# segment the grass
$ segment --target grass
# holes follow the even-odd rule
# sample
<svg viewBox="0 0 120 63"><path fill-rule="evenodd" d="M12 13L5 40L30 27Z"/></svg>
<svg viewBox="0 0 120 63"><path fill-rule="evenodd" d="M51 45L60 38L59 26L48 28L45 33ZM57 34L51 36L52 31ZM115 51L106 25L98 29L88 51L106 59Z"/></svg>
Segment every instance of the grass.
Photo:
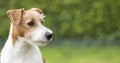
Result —
<svg viewBox="0 0 120 63"><path fill-rule="evenodd" d="M78 47L74 46L73 47L71 46L56 46L52 47L42 47L41 50L48 63L120 63L120 47L115 47L111 46L107 47L101 47L103 46L99 47L80 47L76 46Z"/></svg>

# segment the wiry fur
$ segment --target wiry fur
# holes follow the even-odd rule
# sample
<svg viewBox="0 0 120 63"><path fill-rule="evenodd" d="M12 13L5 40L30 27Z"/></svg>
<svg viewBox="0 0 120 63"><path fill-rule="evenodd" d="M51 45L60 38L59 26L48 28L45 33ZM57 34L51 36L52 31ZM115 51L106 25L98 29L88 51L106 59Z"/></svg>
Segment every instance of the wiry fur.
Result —
<svg viewBox="0 0 120 63"><path fill-rule="evenodd" d="M42 25L44 24L42 24L44 20L42 19L44 18L43 13L40 9L36 8L33 8L27 11L23 10L25 9L12 10L8 11L8 14L11 20L10 32L9 33L8 40L7 40L5 45L2 51L1 56L1 63L42 63L44 62L43 59L42 55L39 48L38 49L38 45L44 45L48 43L48 41L45 36L45 35L47 32L52 33L52 31L44 26ZM29 25L27 24L31 21L33 21L35 25L34 26L34 27L27 26Z"/></svg>

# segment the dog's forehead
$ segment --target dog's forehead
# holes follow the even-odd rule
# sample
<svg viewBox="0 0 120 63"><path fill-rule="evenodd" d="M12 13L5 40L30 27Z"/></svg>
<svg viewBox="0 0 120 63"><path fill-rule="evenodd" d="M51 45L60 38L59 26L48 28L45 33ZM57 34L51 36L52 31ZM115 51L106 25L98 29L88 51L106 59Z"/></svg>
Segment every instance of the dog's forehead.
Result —
<svg viewBox="0 0 120 63"><path fill-rule="evenodd" d="M33 19L37 20L44 21L43 17L44 19L44 14L41 14L36 11L30 10L27 11L26 10L23 16L23 20L29 19Z"/></svg>
<svg viewBox="0 0 120 63"><path fill-rule="evenodd" d="M25 16L28 17L32 16L30 17L36 17L43 18L43 15L39 13L36 11L29 10L25 12Z"/></svg>

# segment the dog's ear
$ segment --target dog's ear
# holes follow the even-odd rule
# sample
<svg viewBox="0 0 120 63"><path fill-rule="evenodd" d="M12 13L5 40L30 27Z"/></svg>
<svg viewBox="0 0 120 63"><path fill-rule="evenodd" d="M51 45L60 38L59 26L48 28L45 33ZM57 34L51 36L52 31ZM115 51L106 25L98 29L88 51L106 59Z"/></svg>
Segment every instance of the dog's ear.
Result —
<svg viewBox="0 0 120 63"><path fill-rule="evenodd" d="M24 13L24 8L20 9L14 10L8 10L7 13L10 18L10 19L14 25L19 25L22 17L23 11Z"/></svg>
<svg viewBox="0 0 120 63"><path fill-rule="evenodd" d="M31 8L30 10L36 11L41 14L44 19L45 17L45 16L42 10L38 8Z"/></svg>
<svg viewBox="0 0 120 63"><path fill-rule="evenodd" d="M42 10L37 8L32 8L30 9L38 12L38 13L43 14Z"/></svg>

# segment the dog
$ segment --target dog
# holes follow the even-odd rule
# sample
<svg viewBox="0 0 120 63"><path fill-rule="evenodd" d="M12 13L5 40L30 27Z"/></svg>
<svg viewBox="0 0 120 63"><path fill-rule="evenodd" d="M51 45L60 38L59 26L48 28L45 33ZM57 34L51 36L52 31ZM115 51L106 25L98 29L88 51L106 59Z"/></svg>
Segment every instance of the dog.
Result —
<svg viewBox="0 0 120 63"><path fill-rule="evenodd" d="M10 30L8 38L2 50L1 55L1 63L45 63L45 60L44 60L42 55L38 46L43 46L45 45L52 40L53 33L52 30L51 30L43 25L44 21L44 17L45 17L41 9L36 8L32 8L28 10L24 10L24 8L20 9L18 9L8 10L7 13L11 21L10 28Z"/></svg>

